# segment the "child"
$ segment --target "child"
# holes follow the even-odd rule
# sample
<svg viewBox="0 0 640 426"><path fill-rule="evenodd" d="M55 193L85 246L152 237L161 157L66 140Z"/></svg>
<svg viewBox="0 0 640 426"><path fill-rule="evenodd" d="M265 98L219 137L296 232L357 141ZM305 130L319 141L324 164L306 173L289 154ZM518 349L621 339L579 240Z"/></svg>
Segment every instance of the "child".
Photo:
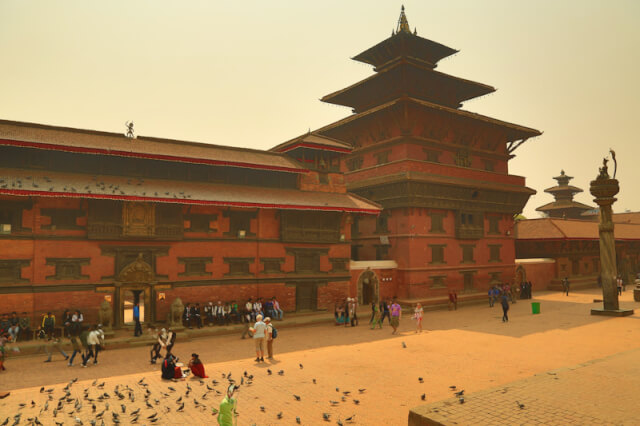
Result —
<svg viewBox="0 0 640 426"><path fill-rule="evenodd" d="M414 318L416 321L416 333L422 332L423 309L420 303L417 303L415 308L414 311Z"/></svg>

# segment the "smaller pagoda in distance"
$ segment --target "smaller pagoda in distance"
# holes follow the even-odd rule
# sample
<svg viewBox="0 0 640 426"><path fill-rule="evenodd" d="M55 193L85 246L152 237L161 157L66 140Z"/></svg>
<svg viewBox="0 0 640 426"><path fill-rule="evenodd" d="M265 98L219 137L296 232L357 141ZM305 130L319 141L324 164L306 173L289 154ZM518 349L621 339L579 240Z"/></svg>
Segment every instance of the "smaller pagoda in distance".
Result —
<svg viewBox="0 0 640 426"><path fill-rule="evenodd" d="M583 213L595 209L592 207L573 200L574 195L583 191L582 189L568 184L573 177L566 175L562 169L560 175L553 178L558 182L558 185L544 190L544 191L553 195L556 201L538 207L536 210L544 213L553 218L578 219L584 219Z"/></svg>

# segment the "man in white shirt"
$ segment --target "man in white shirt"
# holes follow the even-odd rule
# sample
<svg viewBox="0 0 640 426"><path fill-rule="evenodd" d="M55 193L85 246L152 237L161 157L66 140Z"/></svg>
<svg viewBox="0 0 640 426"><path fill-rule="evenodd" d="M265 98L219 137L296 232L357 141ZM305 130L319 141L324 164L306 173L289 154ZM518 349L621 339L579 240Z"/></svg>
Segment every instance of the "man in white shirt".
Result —
<svg viewBox="0 0 640 426"><path fill-rule="evenodd" d="M253 311L253 305L252 300L253 299L249 298L245 306L246 306L246 309L250 316L251 320L255 320L255 315Z"/></svg>
<svg viewBox="0 0 640 426"><path fill-rule="evenodd" d="M266 334L266 324L262 320L262 315L257 315L256 320L254 327L254 332L253 337L255 345L256 351L256 362L264 361L264 350Z"/></svg>
<svg viewBox="0 0 640 426"><path fill-rule="evenodd" d="M90 358L94 358L93 365L98 365L98 354L104 341L104 334L99 325L98 327L93 326L87 338L88 349L87 352L83 358L83 362L82 366L86 368L87 367L87 363Z"/></svg>

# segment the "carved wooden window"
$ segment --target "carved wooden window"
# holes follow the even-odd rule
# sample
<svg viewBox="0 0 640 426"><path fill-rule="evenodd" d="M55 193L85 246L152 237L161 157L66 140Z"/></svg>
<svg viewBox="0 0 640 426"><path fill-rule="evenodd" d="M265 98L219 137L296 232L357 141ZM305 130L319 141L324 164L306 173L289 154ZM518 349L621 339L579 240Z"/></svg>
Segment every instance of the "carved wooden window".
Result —
<svg viewBox="0 0 640 426"><path fill-rule="evenodd" d="M389 213L387 212L382 212L376 219L376 228L375 232L378 233L389 233L388 224Z"/></svg>
<svg viewBox="0 0 640 426"><path fill-rule="evenodd" d="M240 238L244 238L250 236L255 236L256 234L251 232L251 219L255 219L257 215L256 211L225 211L224 216L229 218L229 231L224 233L225 236L230 236Z"/></svg>
<svg viewBox="0 0 640 426"><path fill-rule="evenodd" d="M384 152L375 153L374 156L376 160L377 165L380 165L385 164L389 162L389 155L390 151L382 151Z"/></svg>
<svg viewBox="0 0 640 426"><path fill-rule="evenodd" d="M182 210L182 206L178 204L159 203L155 205L155 236L161 238L174 239L178 239L182 238L184 229L184 224Z"/></svg>
<svg viewBox="0 0 640 426"><path fill-rule="evenodd" d="M254 258L224 258L224 262L229 265L229 272L225 275L250 275L250 265L254 260Z"/></svg>
<svg viewBox="0 0 640 426"><path fill-rule="evenodd" d="M315 253L298 253L296 256L296 272L315 272L319 271L319 259Z"/></svg>
<svg viewBox="0 0 640 426"><path fill-rule="evenodd" d="M155 212L154 205L150 203L125 203L123 211L123 234L127 236L139 236L143 237L148 236L153 236L155 229Z"/></svg>
<svg viewBox="0 0 640 426"><path fill-rule="evenodd" d="M388 245L377 245L375 246L376 250L376 260L386 260L388 259L388 255L389 247Z"/></svg>
<svg viewBox="0 0 640 426"><path fill-rule="evenodd" d="M431 150L429 149L425 149L424 151L426 155L426 161L437 163L440 163L440 158L441 152L439 151Z"/></svg>
<svg viewBox="0 0 640 426"><path fill-rule="evenodd" d="M351 247L351 259L354 260L360 260L360 257L359 259L361 245L356 245L352 244Z"/></svg>
<svg viewBox="0 0 640 426"><path fill-rule="evenodd" d="M261 258L260 261L263 265L263 273L278 273L282 272L281 266L284 261L284 258Z"/></svg>
<svg viewBox="0 0 640 426"><path fill-rule="evenodd" d="M30 230L30 228L22 228L22 214L24 209L30 208L30 206L24 203L6 201L0 200L0 234L7 234L18 231Z"/></svg>
<svg viewBox="0 0 640 426"><path fill-rule="evenodd" d="M446 288L446 284L445 281L446 277L445 275L441 275L439 276L432 276L430 277L432 281L431 286L431 288Z"/></svg>
<svg viewBox="0 0 640 426"><path fill-rule="evenodd" d="M454 161L457 166L466 167L470 167L472 162L471 157L471 156L468 149L462 149L457 152L455 156Z"/></svg>
<svg viewBox="0 0 640 426"><path fill-rule="evenodd" d="M499 225L500 218L496 216L489 216L488 218L489 224L489 228L488 233L491 234L500 234Z"/></svg>
<svg viewBox="0 0 640 426"><path fill-rule="evenodd" d="M483 215L476 212L459 211L457 214L456 223L456 237L462 239L481 239L484 235Z"/></svg>
<svg viewBox="0 0 640 426"><path fill-rule="evenodd" d="M69 280L88 279L90 275L82 275L82 266L89 265L91 260L88 258L46 258L46 265L51 266L55 266L55 271L54 275L48 276L45 278L48 280Z"/></svg>
<svg viewBox="0 0 640 426"><path fill-rule="evenodd" d="M472 291L474 288L474 272L462 272L464 289L466 291Z"/></svg>
<svg viewBox="0 0 640 426"><path fill-rule="evenodd" d="M431 249L432 258L430 263L433 264L441 264L446 263L445 261L444 250L446 246L447 245L441 244L435 244L433 245L428 245Z"/></svg>
<svg viewBox="0 0 640 426"><path fill-rule="evenodd" d="M489 160L484 160L484 168L486 171L490 171L493 172L495 167L495 163L493 161Z"/></svg>
<svg viewBox="0 0 640 426"><path fill-rule="evenodd" d="M82 210L72 209L41 209L41 215L51 217L51 225L43 225L41 229L48 229L52 230L61 229L81 229L83 228L77 225L77 218L85 214Z"/></svg>
<svg viewBox="0 0 640 426"><path fill-rule="evenodd" d="M363 163L363 158L361 157L357 157L347 160L346 163L347 167L349 171L353 171L357 170L361 168Z"/></svg>
<svg viewBox="0 0 640 426"><path fill-rule="evenodd" d="M349 259L345 258L331 258L329 259L332 265L332 272L344 272L348 271L348 265Z"/></svg>
<svg viewBox="0 0 640 426"><path fill-rule="evenodd" d="M178 262L185 265L185 271L177 274L180 276L195 276L212 275L212 273L206 271L206 265L212 263L212 258L208 257L179 257Z"/></svg>
<svg viewBox="0 0 640 426"><path fill-rule="evenodd" d="M500 257L500 252L502 245L493 245L491 244L488 246L490 251L489 261L492 262L499 262L501 261Z"/></svg>
<svg viewBox="0 0 640 426"><path fill-rule="evenodd" d="M340 241L340 224L341 214L337 212L319 212L297 211L282 211L280 216L281 218L281 236L283 241L288 242L323 242L332 243Z"/></svg>
<svg viewBox="0 0 640 426"><path fill-rule="evenodd" d="M21 274L22 268L30 265L30 260L24 259L17 259L15 260L0 260L0 282L8 282L19 283L28 282L28 279L23 279Z"/></svg>
<svg viewBox="0 0 640 426"><path fill-rule="evenodd" d="M430 214L431 222L431 226L429 232L432 233L444 233L445 231L443 223L445 215L444 213L432 213Z"/></svg>
<svg viewBox="0 0 640 426"><path fill-rule="evenodd" d="M464 244L466 245L461 245L462 251L462 263L475 263L474 257L474 253L475 245L470 245Z"/></svg>
<svg viewBox="0 0 640 426"><path fill-rule="evenodd" d="M189 214L190 227L187 231L196 232L214 232L218 230L215 227L215 223L217 219L217 214ZM214 225L212 228L212 222Z"/></svg>
<svg viewBox="0 0 640 426"><path fill-rule="evenodd" d="M327 172L323 172L321 171L319 172L318 173L319 183L322 184L328 184L329 182L329 176Z"/></svg>

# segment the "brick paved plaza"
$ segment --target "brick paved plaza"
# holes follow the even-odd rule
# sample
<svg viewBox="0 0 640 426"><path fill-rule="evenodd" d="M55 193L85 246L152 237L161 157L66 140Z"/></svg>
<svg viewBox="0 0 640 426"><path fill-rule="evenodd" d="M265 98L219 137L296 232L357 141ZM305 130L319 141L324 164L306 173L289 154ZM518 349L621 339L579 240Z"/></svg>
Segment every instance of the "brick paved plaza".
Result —
<svg viewBox="0 0 640 426"><path fill-rule="evenodd" d="M484 305L465 306L456 311L427 311L424 323L426 332L416 335L408 315L401 323L401 334L393 336L387 323L382 330L370 331L363 320L358 328L338 328L328 324L282 329L275 343L276 359L273 363L254 364L252 342L235 335L211 337L182 342L179 337L174 352L185 361L191 352L199 352L210 378L202 383L193 379L175 383L160 381L159 368L148 364L148 347L108 350L100 355L100 365L84 369L77 367L68 368L59 354L54 354L54 363L43 363L44 355L10 358L7 362L7 371L0 374L0 390L11 390L10 397L0 400L0 422L22 412L20 425L37 416L42 424L73 424L76 416L86 424L94 417L90 401L84 400L84 389L95 402L97 414L110 407L103 415L105 424L114 424L113 412L119 413L120 424L130 424L132 411L140 408L138 424L151 424L147 417L158 412L156 424L212 423L211 407L218 405L222 397L206 386L224 393L226 373L239 381L244 371L254 376L252 385L240 387L238 425L294 425L298 416L302 424L346 424L349 417L355 425L405 425L412 408L443 424L636 424L640 409L632 400L640 388L640 347L639 314L625 318L594 317L588 314L598 293L597 289L564 295L557 293L539 293L534 300L541 302L542 314L532 316L530 302L520 301L511 307L509 324L501 323L501 308ZM83 406L76 410L74 398L53 418L52 412L64 394L62 388L76 376L79 381L70 387L71 397L79 399ZM621 298L621 307L636 307L630 288ZM450 390L452 385L465 390L465 403L461 405ZM47 411L42 411L48 394L39 392L41 386L53 389ZM145 388L137 383L144 377L148 385L150 408L144 402ZM122 402L113 392L117 384L126 397ZM183 412L177 412L179 397L185 403ZM106 391L111 397L98 402L97 397ZM136 402L130 402L128 388L132 390ZM106 384L101 389L91 384L95 381ZM331 415L328 422L323 421L323 412ZM119 406L126 402L126 414ZM525 404L521 410L515 401ZM192 388L186 397L187 385Z"/></svg>

